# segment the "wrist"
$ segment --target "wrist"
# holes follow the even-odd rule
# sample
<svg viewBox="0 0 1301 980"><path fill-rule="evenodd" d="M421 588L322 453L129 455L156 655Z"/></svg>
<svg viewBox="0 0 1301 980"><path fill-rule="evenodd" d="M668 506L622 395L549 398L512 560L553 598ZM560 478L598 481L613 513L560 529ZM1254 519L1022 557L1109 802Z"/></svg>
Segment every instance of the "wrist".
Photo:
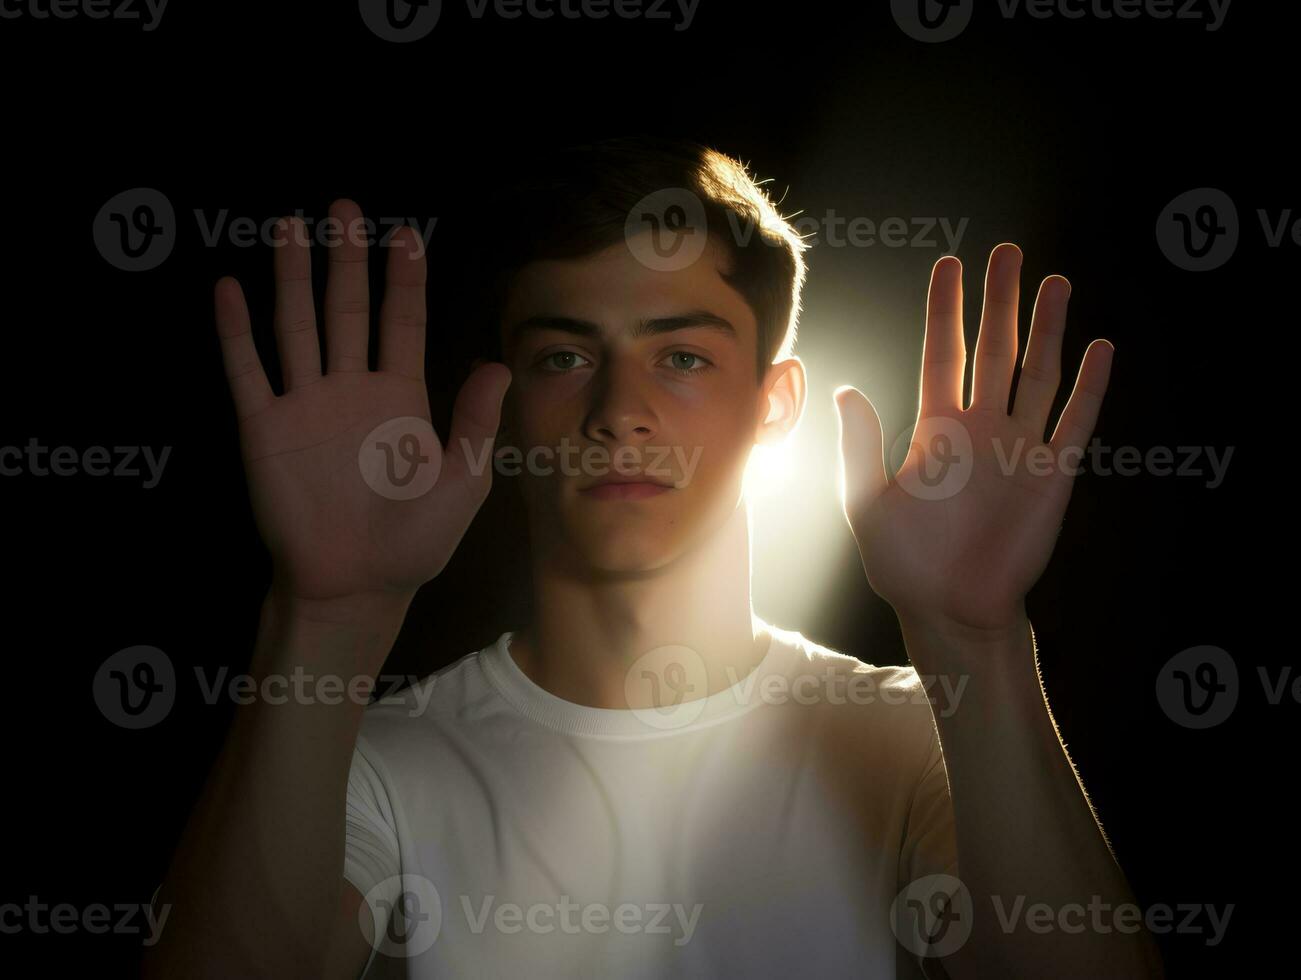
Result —
<svg viewBox="0 0 1301 980"><path fill-rule="evenodd" d="M1024 666L1033 673L1035 669L1034 632L1024 608L1018 618L990 620L982 623L961 622L942 616L897 614L905 646L915 666L930 672L981 672L1002 666L1014 667Z"/></svg>
<svg viewBox="0 0 1301 980"><path fill-rule="evenodd" d="M1031 631L1028 616L1023 599L1002 611L982 611L980 617L957 618L935 610L911 610L894 607L901 630L984 647L1003 645L1009 641L1022 639Z"/></svg>
<svg viewBox="0 0 1301 980"><path fill-rule="evenodd" d="M264 598L262 606L258 663L268 667L304 663L355 674L371 675L379 670L396 640L414 594L365 593L321 599L300 596L272 585Z"/></svg>
<svg viewBox="0 0 1301 980"><path fill-rule="evenodd" d="M303 595L295 590L292 584L274 577L264 597L263 607L281 619L351 628L370 628L395 623L401 625L417 590L379 590L324 597Z"/></svg>

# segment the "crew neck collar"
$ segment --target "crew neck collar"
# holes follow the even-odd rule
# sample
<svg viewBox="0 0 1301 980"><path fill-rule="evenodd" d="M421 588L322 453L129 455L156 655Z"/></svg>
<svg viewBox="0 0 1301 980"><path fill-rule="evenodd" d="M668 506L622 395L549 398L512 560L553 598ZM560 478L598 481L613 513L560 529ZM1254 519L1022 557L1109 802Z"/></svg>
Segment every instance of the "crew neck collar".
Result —
<svg viewBox="0 0 1301 980"><path fill-rule="evenodd" d="M762 623L770 638L768 649L757 666L730 686L707 697L682 701L668 708L626 709L603 708L578 704L556 696L538 685L522 671L509 652L515 631L506 631L490 646L482 651L479 658L487 678L500 695L518 712L547 727L565 734L638 740L659 738L705 728L744 714L763 703L764 678L776 675L788 676L796 647L787 631Z"/></svg>

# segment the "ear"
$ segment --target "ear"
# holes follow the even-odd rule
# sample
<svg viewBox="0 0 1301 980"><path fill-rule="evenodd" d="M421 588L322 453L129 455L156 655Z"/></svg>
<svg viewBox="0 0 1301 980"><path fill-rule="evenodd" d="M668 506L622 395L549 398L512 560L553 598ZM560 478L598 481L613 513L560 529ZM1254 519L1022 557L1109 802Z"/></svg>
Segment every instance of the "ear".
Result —
<svg viewBox="0 0 1301 980"><path fill-rule="evenodd" d="M795 355L770 366L763 382L764 395L761 400L763 414L760 418L755 440L757 444L772 446L780 443L794 430L803 414L806 398L806 372L802 361Z"/></svg>

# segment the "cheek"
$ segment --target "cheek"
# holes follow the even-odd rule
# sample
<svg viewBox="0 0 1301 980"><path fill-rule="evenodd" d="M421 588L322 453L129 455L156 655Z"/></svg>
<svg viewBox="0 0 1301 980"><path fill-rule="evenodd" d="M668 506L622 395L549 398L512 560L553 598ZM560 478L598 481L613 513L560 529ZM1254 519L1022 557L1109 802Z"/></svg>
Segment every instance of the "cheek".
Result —
<svg viewBox="0 0 1301 980"><path fill-rule="evenodd" d="M684 437L677 442L682 446L684 460L689 460L698 448L699 454L696 470L697 477L712 485L731 480L733 474L739 481L753 442L753 431L749 419L717 413L705 417L705 424L691 425L684 429Z"/></svg>

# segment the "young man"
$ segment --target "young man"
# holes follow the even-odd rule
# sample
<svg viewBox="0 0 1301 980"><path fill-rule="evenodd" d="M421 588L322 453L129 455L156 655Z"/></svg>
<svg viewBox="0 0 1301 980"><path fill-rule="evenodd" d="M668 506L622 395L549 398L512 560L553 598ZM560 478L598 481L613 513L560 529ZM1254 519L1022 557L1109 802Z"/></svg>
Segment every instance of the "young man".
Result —
<svg viewBox="0 0 1301 980"><path fill-rule="evenodd" d="M1133 900L1061 744L1042 694L1023 598L1046 564L1070 491L1070 470L1002 472L998 445L1041 446L1057 381L1068 284L1055 276L1042 283L1014 409L1006 411L1014 366L1020 251L1004 244L990 255L971 406L964 408L960 262L942 258L932 270L916 450L897 475L885 470L880 425L868 401L851 388L839 391L845 509L871 584L897 611L913 668L876 667L760 620L751 609L748 513L741 478L754 445L779 442L796 427L806 400L805 369L791 353L804 274L801 242L736 160L691 143L629 138L573 149L539 165L504 203L517 227L505 242L490 317L500 348L463 385L442 454L431 431L424 375L424 259L408 236L389 252L376 372L367 368L366 247L346 237L329 250L323 371L305 246L293 233L276 252L276 331L286 390L276 397L256 356L241 290L230 278L216 284L216 315L256 517L275 562L252 672L377 675L416 590L442 570L490 487L492 446L521 450L536 618L382 704L257 704L242 708L157 899L173 906L168 930L146 965L147 976L460 977L1157 977L1161 967L1148 934L1120 928L1053 931L1000 923L995 908ZM1109 344L1094 343L1048 449L1061 456L1089 439L1109 370ZM331 216L355 223L358 207L340 200Z"/></svg>

